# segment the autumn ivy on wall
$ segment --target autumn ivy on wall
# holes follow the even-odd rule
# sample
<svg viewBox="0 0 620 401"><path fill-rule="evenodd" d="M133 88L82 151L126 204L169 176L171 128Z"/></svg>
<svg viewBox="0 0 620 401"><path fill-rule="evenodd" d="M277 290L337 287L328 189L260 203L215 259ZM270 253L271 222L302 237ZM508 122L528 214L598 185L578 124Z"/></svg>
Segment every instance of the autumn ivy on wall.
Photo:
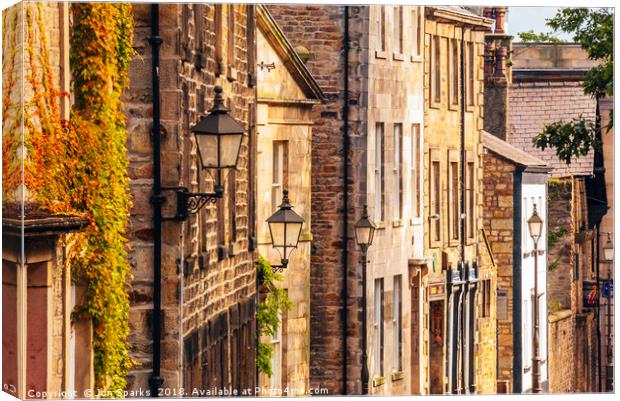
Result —
<svg viewBox="0 0 620 401"><path fill-rule="evenodd" d="M259 257L257 265L257 277L263 296L259 304L256 318L257 322L259 338L275 336L281 323L281 317L283 313L292 307L293 303L288 297L286 291L275 284L283 280L282 275L273 272L270 264L264 258ZM272 372L271 360L274 350L270 343L260 341L258 345L257 360L257 366L260 372L265 374L271 378Z"/></svg>
<svg viewBox="0 0 620 401"><path fill-rule="evenodd" d="M18 83L21 79L21 70L18 66L20 56L19 47L21 29L17 29L20 16L15 7L3 10L3 24L2 36L3 40L2 57L2 164L2 193L3 205L10 201L15 201L15 191L21 181L21 165L17 157L18 147L21 140L21 130L22 110L20 98L21 90Z"/></svg>
<svg viewBox="0 0 620 401"><path fill-rule="evenodd" d="M114 391L123 390L126 384L125 375L132 364L127 343L129 302L127 292L127 280L131 275L126 253L125 229L131 204L128 189L125 118L121 96L128 83L128 67L133 55L133 19L131 5L115 3L75 3L71 5L73 19L70 60L74 92L71 120L78 137L83 160L73 184L78 190L75 207L88 213L92 223L76 248L78 252L73 260L75 274L86 279L88 286L85 302L78 312L88 315L94 322L94 335L96 388Z"/></svg>
<svg viewBox="0 0 620 401"><path fill-rule="evenodd" d="M73 278L86 284L86 294L79 308L74 311L74 317L89 317L93 323L93 339L96 388L116 397L121 396L126 384L125 376L132 365L127 342L129 301L127 290L130 277L125 230L131 204L128 188L125 118L121 96L128 83L128 67L133 54L133 19L131 5L116 3L71 3L72 27L70 42L70 64L73 81L74 100L69 121L63 120L60 111L60 98L70 95L55 89L49 57L43 2L24 4L24 59L31 68L25 70L23 78L26 96L22 109L16 100L16 91L21 89L15 81L21 79L16 71L19 14L4 13L3 50L3 78L3 194L14 200L20 200L5 188L16 188L21 181L20 169L21 121L24 125L23 140L25 151L23 180L29 194L28 200L53 213L83 215L90 223L83 232L67 237L68 262Z"/></svg>

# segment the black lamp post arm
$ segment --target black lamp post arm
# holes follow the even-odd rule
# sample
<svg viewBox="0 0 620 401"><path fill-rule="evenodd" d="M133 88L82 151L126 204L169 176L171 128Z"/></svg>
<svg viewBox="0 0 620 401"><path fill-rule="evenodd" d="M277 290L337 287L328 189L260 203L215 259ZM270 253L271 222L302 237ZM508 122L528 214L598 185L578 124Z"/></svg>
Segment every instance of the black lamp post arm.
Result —
<svg viewBox="0 0 620 401"><path fill-rule="evenodd" d="M278 265L274 264L271 265L272 270L274 273L277 272L282 272L287 268L288 264L288 259L281 259L281 264Z"/></svg>
<svg viewBox="0 0 620 401"><path fill-rule="evenodd" d="M177 211L175 216L163 218L166 220L171 220L182 221L188 218L190 214L195 214L208 203L215 203L219 199L223 197L224 189L222 185L215 185L214 192L191 192L185 187L165 187L161 190L173 190L176 192L177 200Z"/></svg>

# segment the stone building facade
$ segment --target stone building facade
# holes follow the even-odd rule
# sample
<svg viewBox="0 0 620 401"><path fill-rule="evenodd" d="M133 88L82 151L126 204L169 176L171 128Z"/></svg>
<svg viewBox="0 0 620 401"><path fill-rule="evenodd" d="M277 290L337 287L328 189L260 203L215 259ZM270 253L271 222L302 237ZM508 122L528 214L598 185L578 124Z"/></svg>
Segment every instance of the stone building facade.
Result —
<svg viewBox="0 0 620 401"><path fill-rule="evenodd" d="M167 220L163 222L161 375L166 396L193 395L209 396L223 389L240 392L256 385L255 338L256 279L254 262L256 257L255 198L255 160L251 150L256 143L255 118L255 29L252 5L163 4L158 6L135 4L133 8L135 23L134 45L139 54L130 65L131 86L124 96L127 117L130 188L133 199L128 234L131 250L129 255L134 277L131 284L130 334L131 356L141 363L128 374L128 389L147 388L153 365L151 327L153 316L153 221L150 199L153 189L152 127L153 123L153 88L151 78L151 12L158 12L161 43L160 56L161 146L162 186L172 188L182 186L193 192L213 191L214 177L200 168L195 140L190 130L211 108L215 85L221 86L229 114L242 124L246 132L242 142L237 168L223 174L224 196L183 221ZM176 209L175 193L171 190L165 193L164 216L174 216Z"/></svg>
<svg viewBox="0 0 620 401"><path fill-rule="evenodd" d="M288 266L280 273L283 277L282 285L292 303L292 308L284 312L279 330L275 336L260 340L270 343L274 351L271 362L273 374L268 378L265 374L259 378L259 385L265 389L264 395L301 395L309 393L310 365L310 325L311 291L310 282L312 227L311 198L311 177L312 169L311 150L313 121L311 109L322 101L323 93L303 63L303 49L294 49L265 6L259 5L256 10L257 73L257 192L257 229L258 253L273 264L280 264L281 255L272 246L267 219L275 212L282 201L284 190L288 190L288 196L295 211L305 220L297 248L290 254Z"/></svg>
<svg viewBox="0 0 620 401"><path fill-rule="evenodd" d="M424 164L425 178L424 205L425 256L431 260L423 274L421 284L425 307L425 381L423 393L437 394L452 393L493 393L495 389L495 318L492 306L497 278L492 264L483 264L481 255L484 248L482 234L482 137L484 101L483 92L483 70L484 32L491 28L492 21L459 7L426 7L424 51L425 67L425 118Z"/></svg>
<svg viewBox="0 0 620 401"><path fill-rule="evenodd" d="M350 345L345 341L344 334L359 334L359 326L343 325L344 312L349 303L343 302L343 284L346 279L348 287L355 285L355 278L343 274L346 250L342 248L344 218L353 221L353 211L349 209L345 215L343 183L343 127L344 83L342 78L344 11L342 7L330 6L269 5L268 9L294 47L303 46L310 52L306 65L319 84L326 98L324 103L313 107L312 118L315 124L312 128L312 205L311 228L314 238L312 245L310 279L311 292L310 305L310 386L327 388L330 394L349 394L354 388L348 383L349 370L346 366L349 360ZM352 232L347 231L347 242ZM353 99L360 100L359 93Z"/></svg>
<svg viewBox="0 0 620 401"><path fill-rule="evenodd" d="M270 10L294 46L304 46L309 52L308 67L325 93L327 102L313 109L312 233L314 251L311 258L311 386L327 387L331 394L359 394L361 390L362 329L360 319L363 299L361 290L360 251L354 243L353 225L361 216L363 204L368 205L372 219L378 223L378 229L368 255L366 304L368 317L369 388L371 394L409 394L417 385L419 364L412 355L420 348L410 330L415 325L419 327L421 320L412 321L412 311L419 300L410 290L410 263L423 259L423 228L421 216L423 120L422 43L423 15L421 8L394 6L347 7L325 6L268 6Z"/></svg>
<svg viewBox="0 0 620 401"><path fill-rule="evenodd" d="M534 321L532 312L533 304L532 300L534 271L533 260L533 243L527 228L527 220L531 216L534 204L539 215L546 221L548 216L546 195L547 177L549 169L543 161L531 156L489 133L484 132L484 236L489 245L497 270L497 282L495 303L497 324L497 393L517 393L525 391L531 386L532 359L533 355L532 340ZM545 228L538 244L539 357L547 361L547 328L545 323L547 294L545 290L547 271L546 251L547 247ZM543 387L547 386L547 367L543 364L541 368L541 383Z"/></svg>
<svg viewBox="0 0 620 401"><path fill-rule="evenodd" d="M555 391L569 392L580 391L599 391L602 387L602 367L598 349L602 336L596 326L601 323L595 305L585 305L584 300L598 300L599 295L596 291L598 264L597 246L602 246L600 224L601 217L607 212L606 207L601 210L599 203L593 204L592 200L606 197L593 192L602 186L594 182L602 176L598 172L596 151L574 160L568 165L558 159L553 149L542 150L534 148L532 140L546 124L557 121L567 121L580 117L594 121L596 114L596 101L583 93L582 81L587 70L594 65L577 45L565 44L541 44L535 45L513 44L512 81L508 88L508 143L545 161L551 168L548 189L548 232L549 238L548 260L547 303L549 310L549 333L555 334L549 340L549 350L564 346L571 356L551 352L547 368L555 373L549 377L549 388ZM559 327L569 327L568 331L560 331ZM565 365L566 358L571 358L572 363Z"/></svg>
<svg viewBox="0 0 620 401"><path fill-rule="evenodd" d="M609 233L611 240L615 241L614 218L614 212L615 208L614 199L614 143L615 137L613 128L607 131L603 127L602 143L602 153L604 162L605 174L605 184L607 200L608 212L602 219L600 226L601 237L600 246L602 247L606 241L607 233ZM603 373L605 377L605 391L609 391L613 386L613 375L609 373L610 366L613 370L614 356L614 298L602 296L601 301L602 360L601 362L605 367ZM614 108L614 104L613 97L609 98L601 99L599 104L600 108L601 122L602 127L608 126L610 117L610 111L613 112ZM614 281L614 274L613 263L601 263L599 267L601 279ZM609 383L609 377L612 383Z"/></svg>
<svg viewBox="0 0 620 401"><path fill-rule="evenodd" d="M497 392L502 393L518 393L531 391L533 380L533 330L536 323L533 314L534 305L538 303L539 347L541 388L548 389L547 336L546 316L548 295L545 289L547 281L547 247L546 234L548 202L546 189L547 173L552 169L543 161L506 142L513 139L514 133L510 125L513 70L507 61L510 54L514 55L512 37L505 32L506 7L501 7L484 8L484 14L495 20L494 32L485 35L485 102L492 113L486 113L484 123L485 131L485 230L498 268L497 303L498 346L497 363ZM527 221L533 213L534 206L545 223L541 237L538 242L538 256L533 253L533 242L528 231ZM534 299L534 264L538 264L538 294Z"/></svg>
<svg viewBox="0 0 620 401"><path fill-rule="evenodd" d="M592 284L596 283L593 232L587 228L588 221L585 178L581 177L566 177L551 180L548 187L550 207L548 217L548 228L554 243L549 248L548 296L549 314L549 330L556 333L556 337L548 338L559 342L549 344L550 349L562 346L565 355L556 354L557 359L549 359L549 369L555 373L550 378L550 388L557 392L586 392L597 391L598 375L597 367L598 363L596 321L596 291L592 294ZM569 365L563 365L569 359Z"/></svg>

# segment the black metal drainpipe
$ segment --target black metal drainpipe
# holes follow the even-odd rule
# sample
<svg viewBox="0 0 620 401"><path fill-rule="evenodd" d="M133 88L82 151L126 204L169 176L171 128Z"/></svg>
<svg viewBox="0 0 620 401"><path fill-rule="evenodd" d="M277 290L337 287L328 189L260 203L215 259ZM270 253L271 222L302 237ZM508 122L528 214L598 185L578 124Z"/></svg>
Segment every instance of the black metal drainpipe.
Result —
<svg viewBox="0 0 620 401"><path fill-rule="evenodd" d="M522 244L521 240L523 227L522 226L522 176L523 168L519 166L513 175L513 261L513 312L512 316L513 322L513 386L512 393L522 393L522 331L521 333L522 313L521 278L522 270Z"/></svg>
<svg viewBox="0 0 620 401"><path fill-rule="evenodd" d="M348 264L348 214L349 210L348 206L349 150L350 146L348 133L349 127L348 123L349 107L349 86L348 82L349 76L348 70L349 66L349 7L344 5L343 50L344 78L344 91L342 112L343 124L343 224L342 241L343 287L343 314L342 330L344 348L343 353L342 375L343 379L343 394L347 396L348 392L347 386L348 380L348 334L347 330L348 322L348 275L349 271Z"/></svg>
<svg viewBox="0 0 620 401"><path fill-rule="evenodd" d="M601 358L602 356L601 341L600 318L600 292L601 288L600 277L600 271L599 267L600 261L599 253L600 247L600 223L597 223L596 227L596 275L597 297L596 324L597 348L597 355L598 384L598 393L602 392L602 362ZM594 241L592 241L592 247L594 247Z"/></svg>
<svg viewBox="0 0 620 401"><path fill-rule="evenodd" d="M153 209L154 243L154 262L153 269L154 277L152 331L153 350L152 373L149 382L152 397L158 397L159 390L164 382L160 374L161 320L161 264L162 236L162 205L165 199L161 192L160 131L160 97L159 52L162 39L159 35L159 8L157 4L151 4L151 35L149 39L152 49L152 96L153 118L152 134L153 138L153 194L151 198Z"/></svg>
<svg viewBox="0 0 620 401"><path fill-rule="evenodd" d="M601 341L600 318L600 291L601 287L600 282L600 271L599 267L600 263L600 226L601 220L599 220L596 225L596 275L597 297L596 322L597 349L598 367L598 392L602 392L602 362L601 358L602 356ZM596 97L595 122L595 130L597 135L597 139L601 139L601 124L600 111L599 96Z"/></svg>
<svg viewBox="0 0 620 401"><path fill-rule="evenodd" d="M468 386L466 382L466 368L469 356L469 353L465 343L466 331L469 332L469 326L467 323L466 311L468 310L467 305L469 302L469 266L465 261L465 180L465 167L466 163L465 140L465 71L464 73L465 64L464 60L465 46L464 36L465 32L465 26L461 26L461 41L460 46L461 50L460 59L460 96L461 100L460 109L460 157L461 161L460 170L460 176L461 180L460 185L461 194L460 199L460 237L461 259L461 265L463 285L463 292L460 318L461 336L460 334L461 348L461 393L468 393Z"/></svg>

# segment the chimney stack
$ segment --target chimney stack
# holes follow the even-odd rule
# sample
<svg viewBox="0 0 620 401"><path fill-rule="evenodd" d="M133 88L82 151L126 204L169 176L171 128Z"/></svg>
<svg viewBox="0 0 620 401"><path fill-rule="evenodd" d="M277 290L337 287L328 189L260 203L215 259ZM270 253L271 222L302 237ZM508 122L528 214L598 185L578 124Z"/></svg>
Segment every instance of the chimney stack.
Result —
<svg viewBox="0 0 620 401"><path fill-rule="evenodd" d="M512 77L510 60L512 40L512 36L506 34L505 26L507 7L485 7L484 16L495 20L494 32L485 36L484 71L485 78L484 95L485 108L484 119L484 129L503 140L507 140L508 132L508 92Z"/></svg>

